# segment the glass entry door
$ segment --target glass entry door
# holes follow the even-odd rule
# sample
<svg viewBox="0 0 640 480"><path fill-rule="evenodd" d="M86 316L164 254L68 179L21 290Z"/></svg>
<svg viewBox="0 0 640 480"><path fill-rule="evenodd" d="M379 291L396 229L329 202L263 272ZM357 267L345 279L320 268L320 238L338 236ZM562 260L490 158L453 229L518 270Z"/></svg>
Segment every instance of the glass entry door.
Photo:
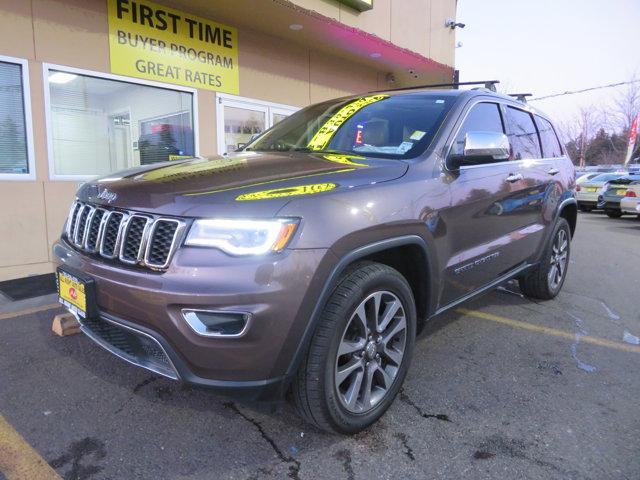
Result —
<svg viewBox="0 0 640 480"><path fill-rule="evenodd" d="M222 94L218 94L217 105L218 154L232 153L241 148L258 135L296 111L295 107Z"/></svg>
<svg viewBox="0 0 640 480"><path fill-rule="evenodd" d="M252 105L237 104L226 104L223 106L224 122L224 153L230 153L242 147L247 143L255 136L263 132L267 127L268 112L266 107L259 107Z"/></svg>

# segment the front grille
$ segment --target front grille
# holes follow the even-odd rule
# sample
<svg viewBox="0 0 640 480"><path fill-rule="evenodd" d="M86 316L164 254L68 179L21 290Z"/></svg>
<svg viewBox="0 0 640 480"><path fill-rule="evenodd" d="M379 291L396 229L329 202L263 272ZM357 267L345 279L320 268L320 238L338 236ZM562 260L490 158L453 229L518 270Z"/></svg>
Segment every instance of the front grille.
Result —
<svg viewBox="0 0 640 480"><path fill-rule="evenodd" d="M162 346L153 338L134 329L128 328L101 318L86 318L81 320L81 326L84 333L97 343L112 353L129 362L173 379L178 379L177 372Z"/></svg>
<svg viewBox="0 0 640 480"><path fill-rule="evenodd" d="M179 243L186 225L182 220L160 217L98 207L82 202L76 201L71 209L67 225L67 237L72 244L84 251L97 254L105 258L118 260L128 264L143 266L157 270L166 269L172 256Z"/></svg>

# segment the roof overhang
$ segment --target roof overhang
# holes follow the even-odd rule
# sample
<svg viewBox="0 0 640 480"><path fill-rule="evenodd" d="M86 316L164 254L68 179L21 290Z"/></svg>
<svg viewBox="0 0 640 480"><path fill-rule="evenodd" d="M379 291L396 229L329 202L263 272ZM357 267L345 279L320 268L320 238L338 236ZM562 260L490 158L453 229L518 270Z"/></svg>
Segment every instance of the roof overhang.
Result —
<svg viewBox="0 0 640 480"><path fill-rule="evenodd" d="M237 27L281 38L306 47L373 68L379 71L391 73L395 76L398 84L405 86L425 83L425 77L431 81L435 78L445 81L451 80L453 75L453 67L435 61L410 50L398 46L377 36L344 24L334 19L300 6L288 0L242 0L211 2L211 0L192 0L171 2L205 17ZM295 24L304 26L299 30L293 30L288 27Z"/></svg>

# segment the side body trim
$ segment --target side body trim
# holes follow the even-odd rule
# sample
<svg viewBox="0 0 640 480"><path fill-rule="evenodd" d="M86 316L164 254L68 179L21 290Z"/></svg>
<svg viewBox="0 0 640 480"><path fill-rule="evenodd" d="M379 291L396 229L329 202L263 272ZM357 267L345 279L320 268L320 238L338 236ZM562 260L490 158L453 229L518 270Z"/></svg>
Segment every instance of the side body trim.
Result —
<svg viewBox="0 0 640 480"><path fill-rule="evenodd" d="M532 266L530 263L525 263L511 270L489 283L438 309L433 316L438 315L456 306L497 287L502 283L512 278Z"/></svg>

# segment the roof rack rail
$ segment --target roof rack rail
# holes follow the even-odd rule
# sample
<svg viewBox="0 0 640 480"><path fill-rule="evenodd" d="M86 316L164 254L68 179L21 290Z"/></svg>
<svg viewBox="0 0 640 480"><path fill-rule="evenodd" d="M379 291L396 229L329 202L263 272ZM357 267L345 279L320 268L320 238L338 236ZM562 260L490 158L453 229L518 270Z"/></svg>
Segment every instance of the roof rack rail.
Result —
<svg viewBox="0 0 640 480"><path fill-rule="evenodd" d="M496 84L501 82L498 80L486 80L484 81L471 81L467 82L447 83L434 84L422 85L406 87L400 87L391 89L379 90L368 92L371 93L390 91L406 90L419 89L433 88L446 87L451 87L456 89L460 86L471 85L482 85L489 90L496 92Z"/></svg>
<svg viewBox="0 0 640 480"><path fill-rule="evenodd" d="M525 98L532 96L532 94L530 93L510 93L507 95L514 97L519 101L526 104L527 103L527 99Z"/></svg>

